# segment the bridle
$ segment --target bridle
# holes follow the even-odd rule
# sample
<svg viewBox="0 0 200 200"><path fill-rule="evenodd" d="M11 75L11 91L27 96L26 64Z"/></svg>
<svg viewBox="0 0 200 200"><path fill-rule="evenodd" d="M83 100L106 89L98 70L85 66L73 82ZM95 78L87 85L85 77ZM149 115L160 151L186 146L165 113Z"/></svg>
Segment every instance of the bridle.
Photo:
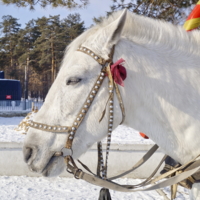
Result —
<svg viewBox="0 0 200 200"><path fill-rule="evenodd" d="M86 54L94 58L102 67L100 74L97 79L88 96L75 119L72 126L49 125L32 121L30 121L29 126L32 128L55 133L69 133L66 143L65 147L59 152L55 152L54 156L63 156L66 162L67 167L67 171L74 174L75 178L84 180L93 184L114 190L124 192L132 192L153 190L161 188L170 185L175 185L182 180L190 176L199 170L200 160L198 160L200 154L195 158L189 162L158 177L153 179L153 177L167 156L165 155L158 166L150 176L150 177L140 184L136 185L120 185L111 181L123 176L133 171L139 167L147 161L159 147L155 145L129 170L121 174L111 178L107 179L107 163L110 146L114 117L113 112L114 114L114 91L115 91L122 113L122 123L125 117L125 111L121 95L118 86L115 82L111 73L111 67L113 58L114 50L114 46L112 49L108 60L106 60L101 57L97 55L89 49L85 47L80 47L76 50ZM105 165L103 158L102 146L101 142L98 142L98 161L97 174L92 173L90 169L85 165L79 161L82 166L88 171L93 175L91 175L86 173L77 167L72 157L72 144L77 130L84 119L106 76L109 78L108 84L109 96L106 105L109 104L109 113L108 132ZM175 174L177 175L164 181L160 183L154 184L158 181L162 180L162 179ZM99 121L101 121L105 115L106 109L105 108ZM152 185L147 188L141 189L141 187L147 186ZM71 154L70 156L67 150L71 150Z"/></svg>
<svg viewBox="0 0 200 200"><path fill-rule="evenodd" d="M96 60L101 66L101 71L90 92L74 121L71 127L67 126L49 125L33 121L30 122L30 127L36 129L49 132L58 133L67 133L69 134L64 148L59 152L55 152L55 156L65 156L69 155L69 150L71 150L71 157L73 153L72 150L72 144L77 130L83 121L90 107L100 88L106 76L107 76L109 80L108 84L109 96L106 106L109 105L109 114L108 131L107 142L106 153L105 166L103 159L102 146L101 142L98 143L99 157L99 167L98 174L102 173L102 177L106 178L107 167L107 163L110 146L111 140L111 136L113 125L114 117L113 112L114 114L114 107L113 103L114 99L114 88L118 98L120 107L122 112L122 123L124 120L125 115L125 111L123 103L120 92L118 86L114 81L111 72L110 67L112 63L114 51L114 47L113 47L109 56L109 59L105 60L101 56L97 55L89 49L85 47L80 47L76 50L86 54L90 56ZM101 121L105 114L106 108L105 108L99 121Z"/></svg>
<svg viewBox="0 0 200 200"><path fill-rule="evenodd" d="M100 74L97 79L88 96L86 100L80 110L74 121L70 127L68 126L49 125L32 121L30 124L30 127L44 131L52 132L57 133L69 133L65 148L71 149L73 140L75 136L75 134L78 128L85 117L90 107L102 84L105 77L107 66L110 62L110 60L107 61L102 58L98 56L88 49L83 47L79 47L78 50L90 55L91 56L100 64L102 65L102 68ZM112 91L112 88L110 88L110 91Z"/></svg>

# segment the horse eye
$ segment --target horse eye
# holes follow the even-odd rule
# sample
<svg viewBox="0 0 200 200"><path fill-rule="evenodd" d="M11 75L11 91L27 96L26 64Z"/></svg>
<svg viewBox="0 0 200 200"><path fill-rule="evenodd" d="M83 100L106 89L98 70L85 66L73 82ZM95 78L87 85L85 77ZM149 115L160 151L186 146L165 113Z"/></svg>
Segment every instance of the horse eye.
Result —
<svg viewBox="0 0 200 200"><path fill-rule="evenodd" d="M81 79L79 78L69 78L71 79L67 80L66 85L74 85L81 81Z"/></svg>

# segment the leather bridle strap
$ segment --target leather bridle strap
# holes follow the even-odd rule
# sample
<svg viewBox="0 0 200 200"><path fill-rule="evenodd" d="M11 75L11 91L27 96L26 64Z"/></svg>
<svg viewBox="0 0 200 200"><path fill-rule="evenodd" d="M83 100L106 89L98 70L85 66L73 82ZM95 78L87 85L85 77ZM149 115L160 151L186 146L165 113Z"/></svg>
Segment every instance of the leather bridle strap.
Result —
<svg viewBox="0 0 200 200"><path fill-rule="evenodd" d="M125 172L124 172L120 174L109 178L109 180L112 180L117 179L126 175L130 173L138 168L146 162L156 151L159 147L159 146L155 144L140 160L130 169Z"/></svg>
<svg viewBox="0 0 200 200"><path fill-rule="evenodd" d="M65 157L65 160L67 164L68 171L69 171L73 174L74 174L75 178L84 180L94 185L122 192L131 192L146 191L153 190L161 188L175 184L185 179L190 176L196 172L200 169L200 160L195 160L200 156L198 155L197 157L184 165L181 166L175 169L165 173L158 177L149 181L142 185L140 184L123 186L125 185L120 185L108 179L104 180L98 177L84 172L76 166L74 161L73 160L70 156ZM170 175L175 173L176 172L181 172L177 175L156 184L154 183L169 176ZM147 188L141 189L138 187L144 187L144 186ZM148 187L146 187L150 185L152 186Z"/></svg>
<svg viewBox="0 0 200 200"><path fill-rule="evenodd" d="M130 169L121 174L119 174L119 175L108 178L110 180L112 180L117 179L126 175L130 173L138 168L146 162L155 152L159 147L159 146L155 144L139 161ZM158 171L157 168L158 170L161 164L162 164L166 156L164 156L164 158L163 158L158 166L150 176L147 180L150 178L152 178L153 174L154 176L157 171ZM82 166L85 169L90 173L96 176L90 169L79 160L78 161ZM99 165L98 163L97 176L101 178L99 170L100 171ZM99 158L98 160L100 160Z"/></svg>

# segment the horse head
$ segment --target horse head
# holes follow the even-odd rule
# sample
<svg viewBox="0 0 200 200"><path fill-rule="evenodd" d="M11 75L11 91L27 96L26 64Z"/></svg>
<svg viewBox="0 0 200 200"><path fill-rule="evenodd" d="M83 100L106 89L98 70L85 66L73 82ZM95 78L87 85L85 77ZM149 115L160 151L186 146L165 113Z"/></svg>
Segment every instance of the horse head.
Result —
<svg viewBox="0 0 200 200"><path fill-rule="evenodd" d="M56 157L54 152L60 152L65 148L67 140L73 139L69 132L67 132L60 130L64 127L72 127L76 120L82 120L77 130L69 149L72 156L76 159L90 148L95 142L99 141L107 135L107 127L108 117L106 114L100 123L99 120L109 97L109 91L107 88L108 80L105 78L97 94L87 111L87 106L81 115L85 115L83 120L77 117L86 100L98 77L101 77L102 65L97 62L94 55L97 55L106 61L109 60L109 56L112 50L113 46L117 44L120 38L126 18L126 10L119 15L119 17L104 27L97 26L90 29L80 36L68 46L59 72L56 79L49 91L42 107L34 118L34 122L28 131L24 143L23 150L25 162L28 164L30 170L41 173L45 176L52 176L59 175L63 170L65 166L63 157ZM116 108L115 120L113 125L113 129L119 124L121 119L118 114L121 111L117 105ZM81 46L85 47L87 51L90 51L94 54L93 57L77 50ZM73 127L71 132L73 135ZM60 131L55 132L56 129Z"/></svg>

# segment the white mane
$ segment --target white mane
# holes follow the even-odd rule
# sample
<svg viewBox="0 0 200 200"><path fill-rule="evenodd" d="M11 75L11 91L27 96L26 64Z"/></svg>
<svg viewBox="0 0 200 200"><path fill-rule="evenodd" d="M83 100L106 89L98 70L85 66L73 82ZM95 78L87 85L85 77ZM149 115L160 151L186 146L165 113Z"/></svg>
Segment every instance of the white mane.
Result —
<svg viewBox="0 0 200 200"><path fill-rule="evenodd" d="M182 26L177 26L165 21L152 19L147 17L137 15L128 11L125 24L122 33L122 37L126 38L138 44L147 46L151 48L151 44L155 49L155 44L157 44L165 49L168 48L172 51L173 49L175 50L180 49L184 50L186 55L189 55L190 53L200 55L200 47L199 49L200 41L200 31L196 30L189 32L185 31ZM119 17L123 11L119 11L114 13L107 18L104 18L102 22L86 31L72 42L67 48L66 51L68 54L68 56L73 56L69 53L76 50L81 44L85 42L88 37L95 34L99 30L105 27L111 23Z"/></svg>

